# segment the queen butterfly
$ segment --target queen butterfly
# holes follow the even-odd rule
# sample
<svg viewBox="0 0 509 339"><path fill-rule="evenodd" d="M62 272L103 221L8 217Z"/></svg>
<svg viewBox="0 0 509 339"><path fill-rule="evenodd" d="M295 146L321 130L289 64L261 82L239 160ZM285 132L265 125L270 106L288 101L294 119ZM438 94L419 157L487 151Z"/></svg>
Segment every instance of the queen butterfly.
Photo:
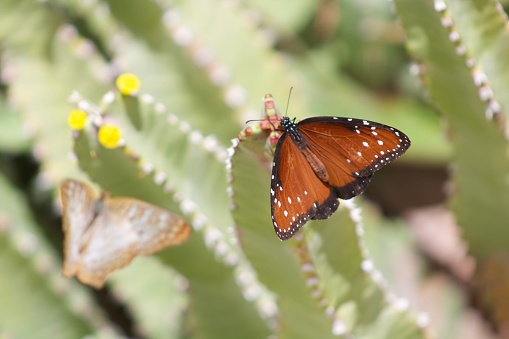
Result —
<svg viewBox="0 0 509 339"><path fill-rule="evenodd" d="M336 117L316 117L305 119L297 123L286 116L279 121L284 130L277 143L274 156L271 180L271 208L272 220L276 233L281 240L288 240L309 220L329 218L337 209L339 205L338 199L350 199L364 192L373 174L382 167L399 157L410 147L410 141L406 135L395 128L378 123L359 119Z"/></svg>

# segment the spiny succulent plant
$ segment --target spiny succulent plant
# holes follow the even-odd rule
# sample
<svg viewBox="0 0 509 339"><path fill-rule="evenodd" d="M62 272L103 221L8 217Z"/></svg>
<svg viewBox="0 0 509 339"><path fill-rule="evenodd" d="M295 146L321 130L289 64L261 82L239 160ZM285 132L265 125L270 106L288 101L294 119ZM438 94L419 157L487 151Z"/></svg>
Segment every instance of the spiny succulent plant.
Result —
<svg viewBox="0 0 509 339"><path fill-rule="evenodd" d="M507 312L505 300L508 243L505 230L507 225L508 171L505 85L507 18L502 2L467 0L396 0L391 3L344 0L320 2L248 1L51 1L0 0L0 244L0 338L118 338L124 336L143 338L330 338L493 338L506 335ZM378 121L406 132L413 146L402 159L376 177L366 195L373 198L379 184L384 198L375 202L362 197L343 202L331 219L306 223L297 238L281 242L274 233L270 215L270 163L277 132L267 118L274 115L274 106L260 113L260 98L269 92L281 105L294 87L287 115L301 119L312 116L334 115ZM60 275L63 251L58 192L61 183L68 178L83 181L114 196L135 198L173 213L194 229L188 241L148 257L136 258L129 266L111 274L103 290L96 291ZM415 203L402 214L403 206L423 197L442 194L442 187L428 183L430 167L450 176L446 186L447 200L432 201L440 207L425 208ZM497 329L493 332L481 317L471 315L474 308ZM376 205L395 211L390 217L382 214ZM262 118L261 122L245 125L246 120Z"/></svg>

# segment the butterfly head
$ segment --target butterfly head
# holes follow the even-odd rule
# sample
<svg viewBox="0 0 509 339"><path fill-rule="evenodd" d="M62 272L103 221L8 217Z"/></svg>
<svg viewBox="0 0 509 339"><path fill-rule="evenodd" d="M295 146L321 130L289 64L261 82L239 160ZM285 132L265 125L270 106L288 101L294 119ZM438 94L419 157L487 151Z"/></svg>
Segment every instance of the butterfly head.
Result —
<svg viewBox="0 0 509 339"><path fill-rule="evenodd" d="M281 119L281 125L284 129L284 132L289 135L292 140L296 143L297 143L298 148L299 147L303 146L301 145L303 138L301 134L298 130L298 125L296 122L295 124L296 118L291 119L287 117L285 117Z"/></svg>
<svg viewBox="0 0 509 339"><path fill-rule="evenodd" d="M291 132L295 130L296 130L297 126L295 122L296 120L296 118L290 119L290 118L285 116L285 117L282 118L280 123L286 132Z"/></svg>

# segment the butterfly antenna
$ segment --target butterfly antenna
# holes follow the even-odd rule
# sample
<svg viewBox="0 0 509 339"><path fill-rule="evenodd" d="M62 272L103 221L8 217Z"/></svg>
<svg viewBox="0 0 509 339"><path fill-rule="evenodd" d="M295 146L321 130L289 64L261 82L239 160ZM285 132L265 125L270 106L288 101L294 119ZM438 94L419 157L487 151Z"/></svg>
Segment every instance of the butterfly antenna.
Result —
<svg viewBox="0 0 509 339"><path fill-rule="evenodd" d="M247 124L253 122L259 122L263 120L257 119L251 119L249 120L248 120L244 123Z"/></svg>
<svg viewBox="0 0 509 339"><path fill-rule="evenodd" d="M244 123L247 124L251 122L260 122L265 120L261 119L251 119L253 120L248 120ZM277 128L275 126L272 122L273 121L268 120L268 121L272 127L274 129L272 130L277 130Z"/></svg>
<svg viewBox="0 0 509 339"><path fill-rule="evenodd" d="M277 129L273 123L271 123L273 122L269 120L270 125L271 125L273 130L277 130Z"/></svg>
<svg viewBox="0 0 509 339"><path fill-rule="evenodd" d="M285 114L285 116L288 116L288 110L291 96L293 88L293 87L294 86L290 87L290 89L288 97L286 109Z"/></svg>

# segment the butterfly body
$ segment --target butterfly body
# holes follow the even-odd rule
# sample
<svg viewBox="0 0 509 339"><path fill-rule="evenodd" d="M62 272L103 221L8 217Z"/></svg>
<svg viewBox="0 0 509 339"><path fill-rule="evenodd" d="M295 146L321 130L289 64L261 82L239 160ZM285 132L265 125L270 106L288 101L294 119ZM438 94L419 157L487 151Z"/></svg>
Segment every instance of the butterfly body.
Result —
<svg viewBox="0 0 509 339"><path fill-rule="evenodd" d="M290 137L295 144L303 154L311 167L317 176L324 182L328 182L329 177L324 165L316 155L310 150L308 142L306 140L298 130L297 124L295 123L295 119L291 120L287 117L286 117L281 120L281 125L284 129L286 134Z"/></svg>
<svg viewBox="0 0 509 339"><path fill-rule="evenodd" d="M100 198L96 197L91 187L83 183L73 180L66 180L61 187L64 239L64 260L62 272L65 277L77 276L80 281L95 287L101 287L110 273L129 264L132 259L139 255L150 255L168 246L180 244L189 237L191 230L179 216L158 207L137 199L126 197L110 197L106 194L102 194Z"/></svg>
<svg viewBox="0 0 509 339"><path fill-rule="evenodd" d="M331 216L339 206L338 198L349 199L364 192L373 174L380 168L403 154L411 144L408 137L397 129L371 121L350 118L328 117L320 117L308 118L297 123L285 116L279 123L285 129L276 146L271 179L271 211L273 224L277 235L282 241L291 238L307 221L315 219L325 219Z"/></svg>

